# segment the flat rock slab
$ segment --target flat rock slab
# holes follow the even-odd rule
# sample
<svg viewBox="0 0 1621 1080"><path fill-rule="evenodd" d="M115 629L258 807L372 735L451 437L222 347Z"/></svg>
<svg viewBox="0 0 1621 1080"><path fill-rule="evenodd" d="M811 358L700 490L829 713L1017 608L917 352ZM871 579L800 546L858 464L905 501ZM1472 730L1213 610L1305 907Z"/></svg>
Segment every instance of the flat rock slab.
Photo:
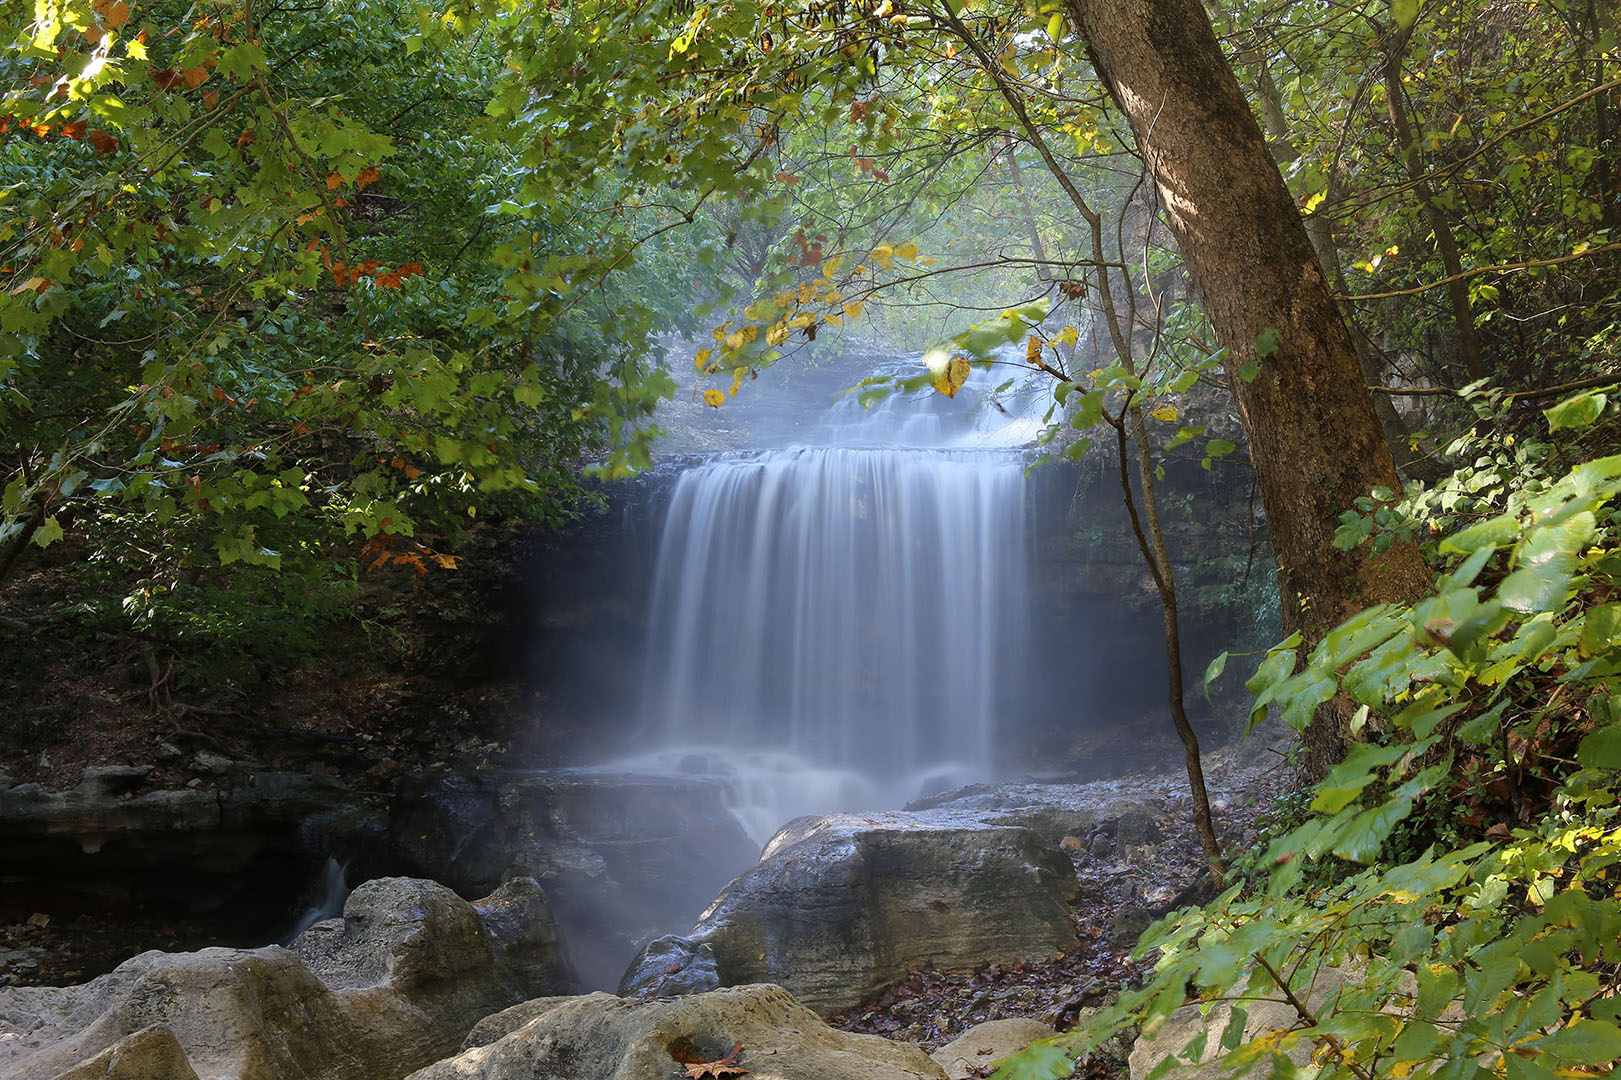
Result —
<svg viewBox="0 0 1621 1080"><path fill-rule="evenodd" d="M286 948L206 949L191 953L146 952L81 987L0 988L0 1074L11 1080L80 1080L110 1076L138 1080L392 1080L454 1052L478 1019L545 990L540 975L565 983L570 976L554 950L556 936L543 930L515 931L519 909L538 922L550 918L535 882L512 882L482 903L500 914L492 933L475 907L437 883L391 877L366 883L350 894L343 917L317 924Z"/></svg>
<svg viewBox="0 0 1621 1080"><path fill-rule="evenodd" d="M721 986L771 982L786 986L805 1006L824 1014L853 1007L883 987L925 966L964 971L987 964L1050 960L1075 944L1076 934L1067 904L1078 892L1074 868L1057 846L1035 831L1021 827L930 821L927 816L896 813L873 816L846 814L795 819L774 837L757 865L734 880L711 904L688 939L695 949L710 945ZM634 985L626 993L670 992L655 981ZM649 969L639 961L631 971Z"/></svg>
<svg viewBox="0 0 1621 1080"><path fill-rule="evenodd" d="M507 1035L411 1074L410 1080L665 1080L681 1075L680 1061L700 1062L720 1060L741 1044L738 1066L765 1080L946 1080L946 1074L918 1047L873 1036L848 1034L829 1027L781 987L759 985L734 987L680 998L644 1001L624 999L599 993L547 1005L532 1019Z"/></svg>

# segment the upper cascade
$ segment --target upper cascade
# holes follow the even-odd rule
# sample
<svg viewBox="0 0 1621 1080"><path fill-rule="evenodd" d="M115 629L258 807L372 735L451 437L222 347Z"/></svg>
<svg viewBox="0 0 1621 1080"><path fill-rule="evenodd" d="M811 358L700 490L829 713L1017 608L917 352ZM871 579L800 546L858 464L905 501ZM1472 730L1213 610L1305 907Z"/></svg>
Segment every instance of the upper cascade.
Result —
<svg viewBox="0 0 1621 1080"><path fill-rule="evenodd" d="M894 395L868 408L847 394L829 408L810 445L716 455L682 472L671 493L655 569L643 716L653 758L664 766L727 775L752 815L751 830L767 832L793 813L897 805L922 791L991 777L997 717L1019 707L1030 587L1024 455L1017 448L1033 436L1028 390L1013 396L1017 410L966 390L953 400L930 392ZM916 371L916 359L902 358L896 366Z"/></svg>

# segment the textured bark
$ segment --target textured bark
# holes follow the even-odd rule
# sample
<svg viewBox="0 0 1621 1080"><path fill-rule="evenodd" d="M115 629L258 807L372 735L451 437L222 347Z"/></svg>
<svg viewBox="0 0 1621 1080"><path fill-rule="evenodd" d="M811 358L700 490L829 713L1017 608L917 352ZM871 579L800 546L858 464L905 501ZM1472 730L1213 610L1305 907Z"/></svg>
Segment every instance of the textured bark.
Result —
<svg viewBox="0 0 1621 1080"><path fill-rule="evenodd" d="M1329 289L1295 206L1198 0L1069 0L1071 15L1092 53L1093 64L1134 131L1213 327L1229 354L1228 365L1261 488L1278 566L1285 625L1300 630L1308 641L1372 602L1414 600L1428 588L1429 574L1415 547L1396 545L1383 554L1338 551L1331 543L1339 514L1376 486L1399 487L1394 465L1366 389L1353 342ZM1344 751L1343 717L1323 717L1306 736L1307 769L1317 773ZM1236 372L1256 357L1255 342L1268 329L1278 334L1279 350L1262 362L1259 376L1246 384Z"/></svg>

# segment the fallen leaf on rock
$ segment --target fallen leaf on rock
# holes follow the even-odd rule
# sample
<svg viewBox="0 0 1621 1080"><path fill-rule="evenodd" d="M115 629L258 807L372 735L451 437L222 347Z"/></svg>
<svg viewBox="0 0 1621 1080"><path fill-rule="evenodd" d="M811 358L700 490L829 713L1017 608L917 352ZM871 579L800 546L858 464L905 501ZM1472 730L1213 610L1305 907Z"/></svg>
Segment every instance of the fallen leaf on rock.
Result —
<svg viewBox="0 0 1621 1080"><path fill-rule="evenodd" d="M684 1077L688 1080L723 1080L727 1077L747 1075L749 1070L738 1067L737 1063L743 1050L743 1044L739 1041L734 1044L732 1051L724 1057L710 1062L682 1062L682 1055L677 1055L677 1062L684 1064Z"/></svg>

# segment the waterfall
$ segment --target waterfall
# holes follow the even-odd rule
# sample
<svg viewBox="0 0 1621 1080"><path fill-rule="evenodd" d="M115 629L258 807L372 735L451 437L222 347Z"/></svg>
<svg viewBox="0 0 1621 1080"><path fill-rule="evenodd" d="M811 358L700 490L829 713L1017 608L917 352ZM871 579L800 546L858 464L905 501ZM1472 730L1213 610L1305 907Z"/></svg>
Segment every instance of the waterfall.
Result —
<svg viewBox="0 0 1621 1080"><path fill-rule="evenodd" d="M991 777L998 717L1018 707L1027 647L1029 564L1023 455L995 436L1009 421L988 410L931 396L895 399L869 414L846 401L829 413L824 444L719 455L682 472L671 493L654 575L643 718L655 759L667 768L725 776L733 782L740 816L755 835L767 835L793 813L895 806L922 792Z"/></svg>

